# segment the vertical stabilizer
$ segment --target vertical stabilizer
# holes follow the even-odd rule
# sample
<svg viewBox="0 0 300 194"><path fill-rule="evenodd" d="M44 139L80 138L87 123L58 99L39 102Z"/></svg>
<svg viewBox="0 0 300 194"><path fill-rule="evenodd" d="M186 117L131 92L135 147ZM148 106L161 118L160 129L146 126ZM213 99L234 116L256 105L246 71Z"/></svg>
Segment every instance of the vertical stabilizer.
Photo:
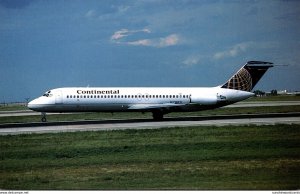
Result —
<svg viewBox="0 0 300 194"><path fill-rule="evenodd" d="M271 62L255 61L249 61L234 75L223 85L220 87L225 88L239 90L246 91L250 92L261 78L268 69L273 66Z"/></svg>

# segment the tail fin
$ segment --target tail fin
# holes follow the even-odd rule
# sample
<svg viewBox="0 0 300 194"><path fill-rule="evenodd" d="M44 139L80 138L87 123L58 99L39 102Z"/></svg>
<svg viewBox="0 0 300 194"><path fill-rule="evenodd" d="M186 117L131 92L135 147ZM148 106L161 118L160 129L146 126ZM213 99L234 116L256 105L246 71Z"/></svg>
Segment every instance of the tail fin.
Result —
<svg viewBox="0 0 300 194"><path fill-rule="evenodd" d="M221 88L225 88L239 90L246 91L250 92L261 78L268 69L273 66L271 62L255 61L248 61L239 71L228 80L225 84L221 86Z"/></svg>

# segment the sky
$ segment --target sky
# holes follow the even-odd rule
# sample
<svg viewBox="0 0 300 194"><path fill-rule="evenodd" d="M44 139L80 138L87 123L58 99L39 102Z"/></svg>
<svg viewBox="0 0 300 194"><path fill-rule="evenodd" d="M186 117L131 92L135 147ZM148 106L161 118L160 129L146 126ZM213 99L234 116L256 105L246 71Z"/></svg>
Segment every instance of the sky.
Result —
<svg viewBox="0 0 300 194"><path fill-rule="evenodd" d="M269 61L279 65L269 70L255 88L264 91L288 89L294 91L300 89L300 1L286 0L267 0L263 1L255 0L219 0L110 0L0 0L0 103L7 102L25 101L25 97L32 99L42 95L46 90L62 87L144 87L191 87L216 86L224 83L243 65L248 61L253 60Z"/></svg>

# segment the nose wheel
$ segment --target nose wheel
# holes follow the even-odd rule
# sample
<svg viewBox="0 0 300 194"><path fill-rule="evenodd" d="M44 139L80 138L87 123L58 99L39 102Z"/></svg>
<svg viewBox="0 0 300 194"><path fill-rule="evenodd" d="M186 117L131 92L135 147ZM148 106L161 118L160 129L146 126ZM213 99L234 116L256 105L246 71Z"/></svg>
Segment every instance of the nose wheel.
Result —
<svg viewBox="0 0 300 194"><path fill-rule="evenodd" d="M47 122L46 113L42 112L41 115L42 115L41 120L43 122Z"/></svg>

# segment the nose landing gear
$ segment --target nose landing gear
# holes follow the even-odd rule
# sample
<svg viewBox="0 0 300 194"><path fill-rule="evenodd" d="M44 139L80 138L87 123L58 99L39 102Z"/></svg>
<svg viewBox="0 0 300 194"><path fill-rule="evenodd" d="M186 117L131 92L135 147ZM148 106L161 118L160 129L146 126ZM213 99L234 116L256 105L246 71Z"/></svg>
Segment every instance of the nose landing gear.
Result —
<svg viewBox="0 0 300 194"><path fill-rule="evenodd" d="M47 122L46 113L44 112L42 112L41 115L42 116L41 121L43 122Z"/></svg>

